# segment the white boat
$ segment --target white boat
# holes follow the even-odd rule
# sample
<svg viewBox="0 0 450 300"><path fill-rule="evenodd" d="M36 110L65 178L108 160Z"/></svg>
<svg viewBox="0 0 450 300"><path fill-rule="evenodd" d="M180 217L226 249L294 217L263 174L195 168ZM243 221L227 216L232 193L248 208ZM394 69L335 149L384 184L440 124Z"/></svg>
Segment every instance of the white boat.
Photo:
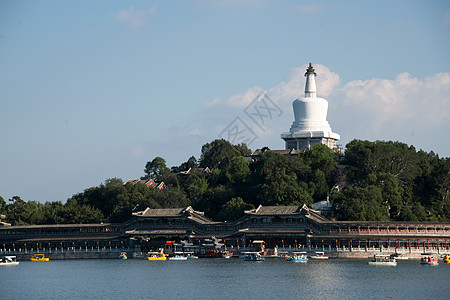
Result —
<svg viewBox="0 0 450 300"><path fill-rule="evenodd" d="M321 260L325 260L329 258L327 255L326 257L324 252L315 252L315 255L308 257L311 259Z"/></svg>
<svg viewBox="0 0 450 300"><path fill-rule="evenodd" d="M292 252L292 255L286 259L289 261L296 262L298 262L304 263L308 262L307 253L305 252Z"/></svg>
<svg viewBox="0 0 450 300"><path fill-rule="evenodd" d="M182 261L189 259L187 258L189 257L185 256L183 252L176 252L173 254L175 255L168 258L169 260Z"/></svg>
<svg viewBox="0 0 450 300"><path fill-rule="evenodd" d="M20 262L16 261L16 256L4 256L0 261L0 266L1 266L18 265L19 263Z"/></svg>
<svg viewBox="0 0 450 300"><path fill-rule="evenodd" d="M394 258L389 255L374 255L374 256L373 260L368 262L369 265L392 266L397 266L397 262Z"/></svg>
<svg viewBox="0 0 450 300"><path fill-rule="evenodd" d="M391 257L393 257L397 260L408 260L409 258L410 257L400 254L392 254Z"/></svg>

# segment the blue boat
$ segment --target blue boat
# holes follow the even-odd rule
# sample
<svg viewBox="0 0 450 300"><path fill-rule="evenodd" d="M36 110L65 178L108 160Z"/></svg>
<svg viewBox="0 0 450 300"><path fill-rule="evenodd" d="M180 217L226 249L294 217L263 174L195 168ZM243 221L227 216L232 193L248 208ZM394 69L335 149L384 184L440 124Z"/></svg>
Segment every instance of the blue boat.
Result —
<svg viewBox="0 0 450 300"><path fill-rule="evenodd" d="M264 260L259 252L245 252L244 255L244 261L264 261Z"/></svg>
<svg viewBox="0 0 450 300"><path fill-rule="evenodd" d="M308 262L307 253L305 252L293 252L291 256L286 259L289 261L296 262L300 262L304 263Z"/></svg>

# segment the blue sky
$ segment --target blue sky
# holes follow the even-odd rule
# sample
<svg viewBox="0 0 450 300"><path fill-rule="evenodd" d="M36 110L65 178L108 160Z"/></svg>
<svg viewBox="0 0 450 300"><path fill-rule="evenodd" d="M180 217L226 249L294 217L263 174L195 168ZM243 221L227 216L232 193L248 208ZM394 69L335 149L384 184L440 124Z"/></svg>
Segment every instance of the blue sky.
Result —
<svg viewBox="0 0 450 300"><path fill-rule="evenodd" d="M288 130L293 120L291 102L303 94L305 65L311 61L316 67L318 95L329 100L328 119L334 132L340 133L342 146L355 138L371 140L397 140L448 158L450 153L450 1L277 1L273 0L159 1L20 1L1 0L0 5L0 196L7 200L16 195L27 201L63 201L91 186L97 186L108 178L117 177L125 179L142 177L145 163L157 156L165 158L169 167L183 163L192 155L199 157L201 145L224 135L236 119L253 132L251 148L283 149L280 133ZM258 103L258 96L267 98L279 109L260 125L245 114Z"/></svg>

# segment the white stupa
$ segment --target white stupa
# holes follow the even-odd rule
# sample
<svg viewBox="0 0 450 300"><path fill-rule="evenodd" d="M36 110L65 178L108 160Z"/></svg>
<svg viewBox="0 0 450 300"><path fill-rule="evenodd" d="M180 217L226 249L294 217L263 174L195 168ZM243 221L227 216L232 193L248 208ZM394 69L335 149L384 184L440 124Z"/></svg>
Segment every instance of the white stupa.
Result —
<svg viewBox="0 0 450 300"><path fill-rule="evenodd" d="M317 76L313 67L310 63L306 73L305 95L304 97L293 101L294 120L289 132L281 134L281 138L285 141L285 148L298 150L311 149L313 145L319 143L324 144L331 148L336 148L336 143L340 138L339 134L333 132L327 120L328 101L322 98L316 97L316 91L315 76Z"/></svg>

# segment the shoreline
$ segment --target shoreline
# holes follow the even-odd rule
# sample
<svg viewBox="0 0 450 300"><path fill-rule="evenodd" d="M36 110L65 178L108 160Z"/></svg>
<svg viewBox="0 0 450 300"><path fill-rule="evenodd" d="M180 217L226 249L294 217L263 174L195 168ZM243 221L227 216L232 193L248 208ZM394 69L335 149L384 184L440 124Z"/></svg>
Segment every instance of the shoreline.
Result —
<svg viewBox="0 0 450 300"><path fill-rule="evenodd" d="M16 256L18 261L29 261L32 255L37 253L41 253L52 260L67 260L90 259L120 259L119 256L121 252L126 252L129 259L145 259L145 253L128 249L121 249L123 250L95 251L83 251L83 250L55 252L43 251L28 251L25 253L22 251L0 252L0 256L4 256L11 255ZM307 254L308 257L314 255L316 251L321 251L331 259L369 259L375 255L380 254L387 254L385 255L397 254L409 259L419 260L424 256L423 253L429 253L430 256L439 257L449 253L444 253L417 251L412 252L400 251L385 251L367 249L351 250L337 250L313 249L303 249ZM281 258L280 256L270 255L266 255L263 257L267 259L274 258ZM238 258L240 254L238 252L234 252L232 258ZM300 251L297 249L292 249L281 251L284 252L288 252ZM273 253L273 249L269 249L268 253ZM204 258L217 258L217 256L213 257L201 257ZM240 251L241 253L246 251Z"/></svg>

